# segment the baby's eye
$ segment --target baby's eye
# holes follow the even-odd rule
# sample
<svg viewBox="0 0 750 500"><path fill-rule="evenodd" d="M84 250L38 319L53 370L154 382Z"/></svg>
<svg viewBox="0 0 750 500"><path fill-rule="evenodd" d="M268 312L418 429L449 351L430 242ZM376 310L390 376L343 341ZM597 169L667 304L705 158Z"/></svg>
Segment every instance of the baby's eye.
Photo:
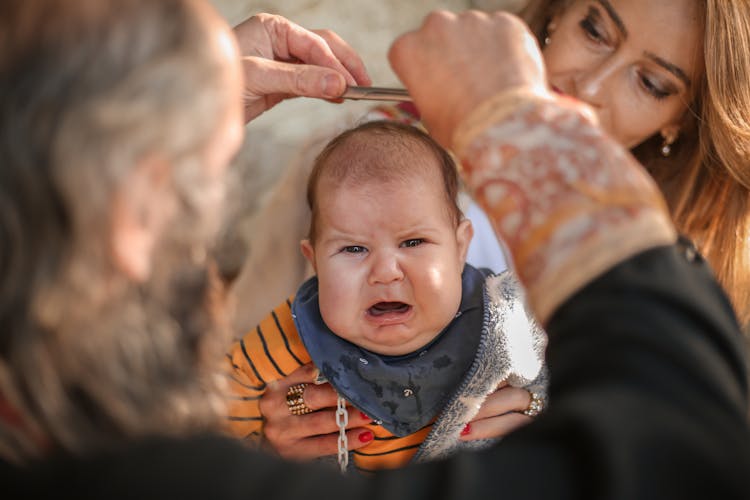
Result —
<svg viewBox="0 0 750 500"><path fill-rule="evenodd" d="M363 253L367 251L366 247L355 245L350 246L342 247L341 252L355 254Z"/></svg>
<svg viewBox="0 0 750 500"><path fill-rule="evenodd" d="M420 238L416 238L412 239L409 239L403 242L402 241L401 247L411 248L412 247L416 247L424 243L425 241L424 239Z"/></svg>

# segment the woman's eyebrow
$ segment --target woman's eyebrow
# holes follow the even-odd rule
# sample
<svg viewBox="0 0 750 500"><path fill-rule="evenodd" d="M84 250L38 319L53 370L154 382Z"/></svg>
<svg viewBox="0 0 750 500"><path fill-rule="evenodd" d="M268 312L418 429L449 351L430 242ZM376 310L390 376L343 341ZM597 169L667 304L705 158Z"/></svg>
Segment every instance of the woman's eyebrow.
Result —
<svg viewBox="0 0 750 500"><path fill-rule="evenodd" d="M606 11L612 20L618 30L621 34L623 38L627 38L628 32L622 20L618 14L608 0L596 0Z"/></svg>
<svg viewBox="0 0 750 500"><path fill-rule="evenodd" d="M687 88L690 88L691 82L686 73L679 67L673 64L668 62L654 54L649 52L644 52L645 56L653 61L657 64L665 69L670 72L678 78L685 84Z"/></svg>
<svg viewBox="0 0 750 500"><path fill-rule="evenodd" d="M684 83L686 87L690 88L691 82L684 70L677 66L649 52L645 52L644 55L677 77ZM627 29L622 20L614 8L608 0L596 0L606 11L618 30L625 39L628 35Z"/></svg>

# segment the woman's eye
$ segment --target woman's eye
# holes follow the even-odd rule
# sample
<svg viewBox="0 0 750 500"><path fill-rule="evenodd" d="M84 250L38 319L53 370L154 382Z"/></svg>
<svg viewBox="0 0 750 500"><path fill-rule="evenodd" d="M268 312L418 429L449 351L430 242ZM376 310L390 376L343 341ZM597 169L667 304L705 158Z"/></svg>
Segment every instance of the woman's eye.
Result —
<svg viewBox="0 0 750 500"><path fill-rule="evenodd" d="M595 42L600 43L604 42L604 37L601 31L597 27L594 23L594 21L590 15L585 18L579 23L586 36L591 40Z"/></svg>
<svg viewBox="0 0 750 500"><path fill-rule="evenodd" d="M416 238L415 239L411 239L404 241L400 246L408 248L412 247L416 247L424 243L424 239L420 238Z"/></svg>
<svg viewBox="0 0 750 500"><path fill-rule="evenodd" d="M341 251L345 253L357 254L366 252L366 248L362 246L352 245L353 246L349 246L343 247Z"/></svg>
<svg viewBox="0 0 750 500"><path fill-rule="evenodd" d="M649 78L647 76L641 75L640 80L643 89L653 97L658 100L664 99L673 93L671 91L662 89Z"/></svg>

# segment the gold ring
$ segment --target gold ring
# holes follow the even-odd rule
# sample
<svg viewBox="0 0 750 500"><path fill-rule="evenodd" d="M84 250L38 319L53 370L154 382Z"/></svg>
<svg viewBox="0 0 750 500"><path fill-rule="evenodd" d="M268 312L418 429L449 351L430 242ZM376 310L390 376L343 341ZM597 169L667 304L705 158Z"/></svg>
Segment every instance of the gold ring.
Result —
<svg viewBox="0 0 750 500"><path fill-rule="evenodd" d="M296 416L303 415L313 412L313 410L306 405L303 395L305 389L308 384L303 383L290 386L286 394L286 400L288 408L291 414Z"/></svg>
<svg viewBox="0 0 750 500"><path fill-rule="evenodd" d="M543 411L544 407L544 400L538 393L534 392L529 392L530 397L530 401L528 406L523 412L523 414L530 417L534 417Z"/></svg>

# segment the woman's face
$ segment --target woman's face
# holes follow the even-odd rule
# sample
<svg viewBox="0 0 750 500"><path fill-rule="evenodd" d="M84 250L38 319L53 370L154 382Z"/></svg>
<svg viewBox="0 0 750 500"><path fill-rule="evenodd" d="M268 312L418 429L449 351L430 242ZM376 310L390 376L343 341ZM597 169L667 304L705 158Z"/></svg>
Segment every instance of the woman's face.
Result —
<svg viewBox="0 0 750 500"><path fill-rule="evenodd" d="M543 50L550 84L555 91L573 96L591 105L598 114L602 127L624 146L633 148L657 132L666 137L677 136L681 120L695 94L704 66L702 53L703 31L702 13L696 0L573 0L566 9L553 17L548 27L549 39Z"/></svg>

